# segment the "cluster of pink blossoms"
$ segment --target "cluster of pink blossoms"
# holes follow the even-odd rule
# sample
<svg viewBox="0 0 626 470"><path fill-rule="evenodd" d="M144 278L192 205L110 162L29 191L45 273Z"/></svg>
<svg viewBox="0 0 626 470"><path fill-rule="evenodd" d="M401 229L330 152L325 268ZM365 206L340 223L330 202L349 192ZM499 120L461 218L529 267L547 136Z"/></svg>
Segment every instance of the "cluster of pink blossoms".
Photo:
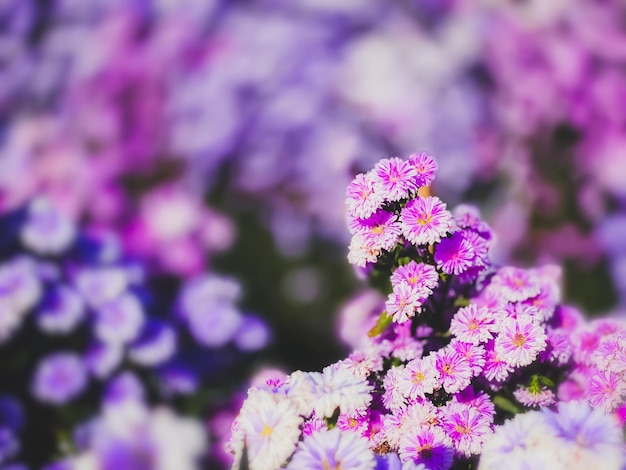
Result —
<svg viewBox="0 0 626 470"><path fill-rule="evenodd" d="M380 316L371 318L371 329L358 348L344 360L327 367L322 373L296 371L287 378L269 382L266 387L252 389L235 423L230 446L235 456L234 468L268 469L285 465L289 468L424 468L435 470L454 468L497 468L500 463L521 456L519 446L499 444L513 442L516 430L531 422L514 417L529 410L557 406L561 401L587 401L540 418L567 429L553 432L576 455L594 456L602 468L621 469L626 462L626 449L622 440L616 440L626 387L626 324L616 319L586 323L574 309L560 305L560 269L553 266L530 269L492 266L487 253L493 234L474 209L463 205L451 213L438 198L418 195L419 188L432 182L437 164L426 154L415 154L406 161L396 158L382 160L369 174L358 175L348 189L349 224L353 237L349 259L367 273L371 282L389 295ZM571 461L561 453L549 459L554 468L569 468ZM608 430L593 440L586 439L595 427ZM575 410L586 410L585 415L576 419ZM489 453L483 463L481 455L485 446ZM523 454L525 466L534 456Z"/></svg>

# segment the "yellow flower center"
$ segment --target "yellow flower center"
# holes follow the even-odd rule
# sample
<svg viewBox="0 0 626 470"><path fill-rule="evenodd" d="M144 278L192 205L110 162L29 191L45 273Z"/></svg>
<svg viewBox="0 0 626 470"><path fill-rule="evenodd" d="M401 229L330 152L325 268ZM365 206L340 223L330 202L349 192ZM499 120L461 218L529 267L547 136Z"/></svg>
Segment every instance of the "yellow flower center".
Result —
<svg viewBox="0 0 626 470"><path fill-rule="evenodd" d="M512 342L516 347L520 348L524 346L526 344L527 340L526 336L520 333L517 333L514 337Z"/></svg>
<svg viewBox="0 0 626 470"><path fill-rule="evenodd" d="M425 378L425 377L422 371L418 371L413 373L413 381L414 383L418 383L422 382Z"/></svg>
<svg viewBox="0 0 626 470"><path fill-rule="evenodd" d="M261 432L261 435L264 436L268 436L273 433L273 428L266 424L263 428Z"/></svg>

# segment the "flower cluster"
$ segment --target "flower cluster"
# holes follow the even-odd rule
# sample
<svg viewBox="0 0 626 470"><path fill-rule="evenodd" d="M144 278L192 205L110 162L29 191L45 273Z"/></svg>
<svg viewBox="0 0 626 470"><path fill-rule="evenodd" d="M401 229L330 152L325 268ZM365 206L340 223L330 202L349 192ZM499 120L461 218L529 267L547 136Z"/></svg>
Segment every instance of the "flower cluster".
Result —
<svg viewBox="0 0 626 470"><path fill-rule="evenodd" d="M3 381L0 393L0 466L21 459L39 468L70 449L69 436L95 414L100 406L112 408L104 413L105 428L124 424L114 416L126 416L117 406L131 395L143 411L128 412L144 422L141 426L151 427L150 406L155 403L172 404L184 412L206 392L202 388L213 387L217 394L235 392L247 374L244 365L271 340L268 326L256 316L242 313L237 306L240 287L235 280L211 274L189 279L182 284L179 280L162 276L149 276L138 261L125 256L118 240L107 233L82 231L42 198L21 209L0 216L0 371L12 380ZM164 424L162 433L155 424L154 432L167 444L168 421L176 419L159 413L153 418ZM113 430L94 449L118 438ZM196 445L189 455L207 454L201 445ZM129 438L141 438L128 428ZM205 410L211 404L209 399L202 406ZM165 443L161 451L168 452Z"/></svg>
<svg viewBox="0 0 626 470"><path fill-rule="evenodd" d="M613 446L607 465L624 462L626 448L620 440L598 436L598 448L591 442L579 442L576 433L588 433L577 425L577 419L590 423L610 421L611 434L620 426L604 413L619 410L624 401L624 323L615 319L585 323L575 310L560 304L560 269L553 266L529 269L493 265L487 253L493 234L474 209L463 205L451 213L437 197L420 194L419 189L432 182L436 165L430 156L416 153L406 161L396 158L382 160L370 173L358 175L347 191L348 224L353 235L349 260L388 296L384 311L372 319L370 332L347 358L325 368L322 373L296 371L286 378L252 389L234 425L230 448L235 456L235 468L247 467L257 470L286 467L370 469L380 465L435 469L475 468L488 441L493 453L501 452L497 435L513 441L517 421L505 421L525 411L562 404L564 412L547 417L570 434L561 437L572 442L583 456L606 445ZM576 417L572 408L563 403L574 399L587 401L598 410ZM490 456L479 464L487 468L498 468ZM575 390L578 381L586 383Z"/></svg>

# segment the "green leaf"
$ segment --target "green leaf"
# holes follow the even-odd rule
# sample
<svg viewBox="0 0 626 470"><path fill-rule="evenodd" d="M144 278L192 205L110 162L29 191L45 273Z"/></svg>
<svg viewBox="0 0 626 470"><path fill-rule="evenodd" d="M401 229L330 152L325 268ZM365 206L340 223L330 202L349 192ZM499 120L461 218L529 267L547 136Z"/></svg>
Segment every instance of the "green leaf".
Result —
<svg viewBox="0 0 626 470"><path fill-rule="evenodd" d="M539 380L545 385L549 387L554 387L555 385L554 381L553 381L547 377L543 376L539 376Z"/></svg>
<svg viewBox="0 0 626 470"><path fill-rule="evenodd" d="M368 335L369 337L373 337L377 336L383 332L392 321L392 317L388 315L386 311L383 311L378 320L376 324L369 330Z"/></svg>
<svg viewBox="0 0 626 470"><path fill-rule="evenodd" d="M500 395L496 395L493 400L495 406L499 408L504 411L514 414L520 413L520 409L511 401L503 396Z"/></svg>
<svg viewBox="0 0 626 470"><path fill-rule="evenodd" d="M470 303L470 299L463 297L459 297L455 300L454 305L456 307L464 307L469 305Z"/></svg>

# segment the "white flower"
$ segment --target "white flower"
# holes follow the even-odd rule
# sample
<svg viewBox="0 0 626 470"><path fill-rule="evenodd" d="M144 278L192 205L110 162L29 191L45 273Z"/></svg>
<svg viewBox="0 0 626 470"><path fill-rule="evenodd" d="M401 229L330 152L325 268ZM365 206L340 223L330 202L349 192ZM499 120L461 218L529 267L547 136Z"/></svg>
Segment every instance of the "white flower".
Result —
<svg viewBox="0 0 626 470"><path fill-rule="evenodd" d="M247 398L233 426L233 431L229 446L234 455L233 470L239 469L245 447L250 470L274 470L280 468L293 453L300 436L300 427L304 420L298 413L298 409L287 396L260 389L251 389Z"/></svg>

